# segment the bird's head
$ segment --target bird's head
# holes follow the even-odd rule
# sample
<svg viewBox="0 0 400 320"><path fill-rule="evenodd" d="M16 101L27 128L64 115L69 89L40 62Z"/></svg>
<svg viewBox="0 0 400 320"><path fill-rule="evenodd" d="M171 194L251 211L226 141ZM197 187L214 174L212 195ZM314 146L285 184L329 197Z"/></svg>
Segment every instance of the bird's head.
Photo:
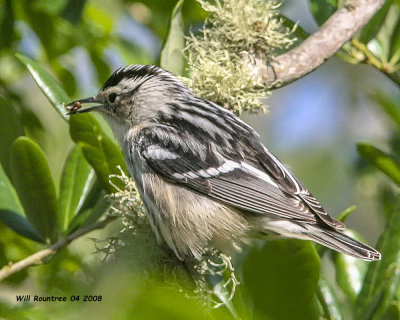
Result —
<svg viewBox="0 0 400 320"><path fill-rule="evenodd" d="M129 66L120 68L113 73L95 96L74 101L67 104L68 114L77 114L94 111L98 111L110 122L128 123L136 124L147 120L163 109L168 102L179 95L187 94L189 91L177 78L170 73L158 67L150 65L131 65ZM85 108L81 108L81 104L91 103L96 104Z"/></svg>

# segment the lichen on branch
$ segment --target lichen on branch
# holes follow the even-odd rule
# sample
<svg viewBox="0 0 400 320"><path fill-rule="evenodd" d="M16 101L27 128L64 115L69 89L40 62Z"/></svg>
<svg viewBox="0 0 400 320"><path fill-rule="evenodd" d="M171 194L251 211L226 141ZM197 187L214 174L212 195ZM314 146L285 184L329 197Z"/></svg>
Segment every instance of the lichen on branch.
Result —
<svg viewBox="0 0 400 320"><path fill-rule="evenodd" d="M218 0L213 4L202 0L198 0L204 9L210 13L199 36L191 35L187 37L187 45L186 49L188 60L190 79L186 79L187 84L196 94L219 104L239 114L243 111L255 112L261 109L265 111L265 107L258 98L268 96L270 92L265 84L258 76L253 65L257 60L270 61L274 54L275 50L290 47L296 40L292 35L293 30L284 26L278 11L281 2L275 1L253 0ZM247 60L245 56L255 56L262 59Z"/></svg>

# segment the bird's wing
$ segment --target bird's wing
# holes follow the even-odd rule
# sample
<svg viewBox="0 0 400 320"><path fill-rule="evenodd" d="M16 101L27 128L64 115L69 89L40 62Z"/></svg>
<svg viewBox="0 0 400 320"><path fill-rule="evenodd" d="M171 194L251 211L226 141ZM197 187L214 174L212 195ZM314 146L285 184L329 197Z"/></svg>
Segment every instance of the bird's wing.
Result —
<svg viewBox="0 0 400 320"><path fill-rule="evenodd" d="M339 230L343 230L347 227L343 223L329 216L328 214L319 202L303 184L295 177L293 173L280 162L268 149L261 145L254 150L255 156L269 175L271 175L274 180L282 191L296 196L306 203L311 210L324 222L328 225Z"/></svg>
<svg viewBox="0 0 400 320"><path fill-rule="evenodd" d="M245 157L229 158L224 156L220 151L214 150L211 144L199 144L189 139L185 139L184 133L170 127L160 128L160 124L150 127L146 127L137 134L135 138L139 153L145 160L150 168L167 180L176 183L215 200L251 213L291 219L301 222L316 223L317 219L314 211L305 199L305 194L300 197L302 186L279 161L266 151L262 164L257 165L253 160L247 161ZM296 191L292 185L285 186L292 177L297 184ZM309 202L314 203L311 195ZM289 192L290 188L294 190L293 194ZM277 170L284 170L284 174Z"/></svg>

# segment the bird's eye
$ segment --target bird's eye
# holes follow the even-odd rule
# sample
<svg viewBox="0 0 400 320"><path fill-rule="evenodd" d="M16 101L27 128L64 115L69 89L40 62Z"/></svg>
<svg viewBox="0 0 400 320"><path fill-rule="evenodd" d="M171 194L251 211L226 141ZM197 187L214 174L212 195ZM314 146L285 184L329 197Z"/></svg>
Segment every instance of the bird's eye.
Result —
<svg viewBox="0 0 400 320"><path fill-rule="evenodd" d="M115 93L111 93L108 97L110 103L112 103L116 100L117 94Z"/></svg>

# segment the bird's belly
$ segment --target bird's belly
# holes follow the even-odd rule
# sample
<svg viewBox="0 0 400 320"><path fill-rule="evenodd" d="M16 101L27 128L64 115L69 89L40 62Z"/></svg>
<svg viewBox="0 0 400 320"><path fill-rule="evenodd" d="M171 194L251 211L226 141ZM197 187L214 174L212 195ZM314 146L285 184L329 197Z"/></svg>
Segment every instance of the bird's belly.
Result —
<svg viewBox="0 0 400 320"><path fill-rule="evenodd" d="M141 181L143 184L143 193L142 198L149 215L149 219L153 229L157 235L157 239L162 239L176 254L181 259L188 255L192 255L199 259L205 247L210 246L225 251L232 248L238 248L245 237L248 230L248 225L246 219L236 210L191 191L182 186L168 182L158 177L150 172L142 174Z"/></svg>

